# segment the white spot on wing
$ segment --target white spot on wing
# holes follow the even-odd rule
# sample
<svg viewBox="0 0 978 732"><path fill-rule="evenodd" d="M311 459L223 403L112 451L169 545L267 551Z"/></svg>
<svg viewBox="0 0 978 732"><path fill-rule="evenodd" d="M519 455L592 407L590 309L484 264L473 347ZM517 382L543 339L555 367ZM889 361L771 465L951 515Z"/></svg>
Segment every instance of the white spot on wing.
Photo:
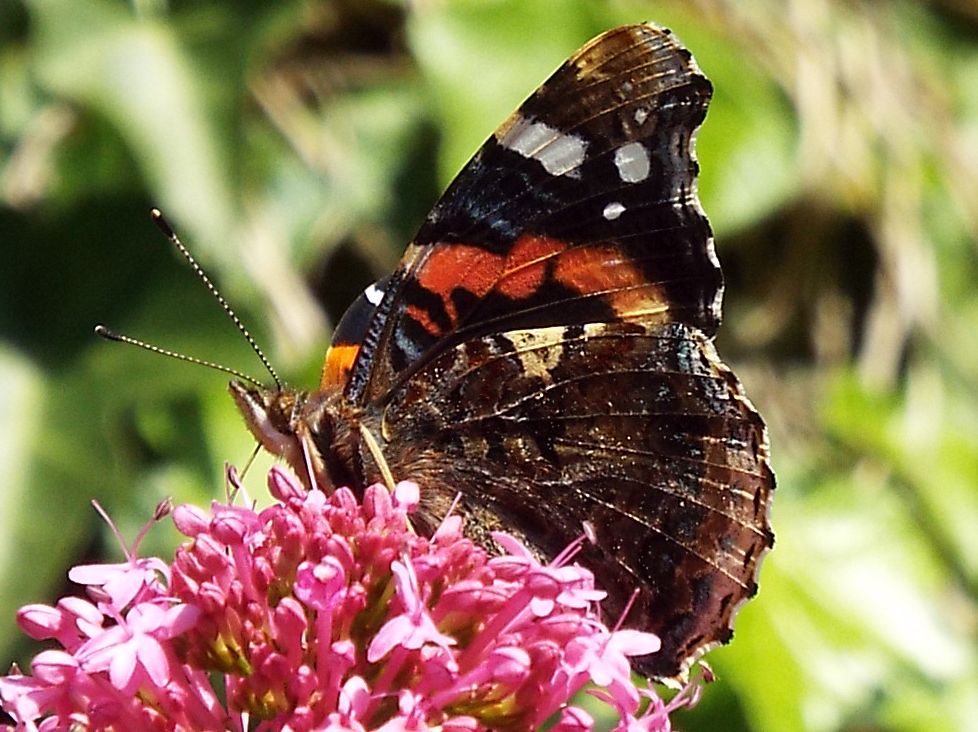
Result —
<svg viewBox="0 0 978 732"><path fill-rule="evenodd" d="M641 126L647 119L649 115L649 110L644 107L636 107L634 114L634 120L636 124Z"/></svg>
<svg viewBox="0 0 978 732"><path fill-rule="evenodd" d="M373 283L366 288L363 293L368 302L375 307L379 305L385 295L384 290L377 286L377 283Z"/></svg>
<svg viewBox="0 0 978 732"><path fill-rule="evenodd" d="M639 142L632 142L618 148L615 152L614 161L622 181L629 183L635 183L643 181L648 177L650 170L650 160L648 150Z"/></svg>
<svg viewBox="0 0 978 732"><path fill-rule="evenodd" d="M587 144L581 137L564 133L544 123L518 116L501 137L497 139L500 145L527 158L534 159L541 163L547 172L553 175L565 175L575 170L584 160Z"/></svg>
<svg viewBox="0 0 978 732"><path fill-rule="evenodd" d="M711 312L718 321L722 310L722 304L724 292L724 285L721 283L716 292L711 308ZM707 241L707 254L709 259L715 270L720 271L720 263L716 253L714 239L711 235ZM699 206L698 201L696 201L697 207Z"/></svg>
<svg viewBox="0 0 978 732"><path fill-rule="evenodd" d="M619 202L612 202L605 206L602 214L605 219L610 221L618 218L627 208Z"/></svg>

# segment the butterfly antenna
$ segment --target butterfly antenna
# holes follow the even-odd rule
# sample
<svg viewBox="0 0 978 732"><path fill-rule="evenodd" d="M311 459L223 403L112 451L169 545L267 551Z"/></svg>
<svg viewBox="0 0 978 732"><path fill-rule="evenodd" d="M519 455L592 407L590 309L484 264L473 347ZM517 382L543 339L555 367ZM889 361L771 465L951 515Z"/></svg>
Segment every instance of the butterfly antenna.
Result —
<svg viewBox="0 0 978 732"><path fill-rule="evenodd" d="M272 378L278 388L282 388L282 383L277 373L250 333L198 263L176 234L159 209L153 208L151 212L151 217L156 225L188 262L196 275L218 302L234 324L243 335L261 362ZM167 354L180 357L184 360L193 361L213 367L215 365L174 354ZM226 368L216 367L220 370L241 376L238 372ZM149 346L149 350L164 351ZM255 383L254 379L243 377L250 382Z"/></svg>
<svg viewBox="0 0 978 732"><path fill-rule="evenodd" d="M153 353L213 369L248 382L260 388L264 388L264 384L254 378L235 369L213 362L208 361L169 350L113 331L101 324L97 324L94 330L97 335L108 340L119 342L138 347Z"/></svg>

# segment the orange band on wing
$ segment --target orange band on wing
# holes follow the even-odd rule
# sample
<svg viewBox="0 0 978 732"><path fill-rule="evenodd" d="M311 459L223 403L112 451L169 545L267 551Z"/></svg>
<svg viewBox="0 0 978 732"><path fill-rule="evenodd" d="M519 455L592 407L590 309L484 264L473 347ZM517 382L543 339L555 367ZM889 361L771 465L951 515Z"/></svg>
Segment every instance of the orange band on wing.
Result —
<svg viewBox="0 0 978 732"><path fill-rule="evenodd" d="M502 294L515 299L527 298L534 294L543 283L548 259L567 248L566 243L548 237L525 235L518 239L506 257L503 274L496 290Z"/></svg>
<svg viewBox="0 0 978 732"><path fill-rule="evenodd" d="M440 337L445 334L442 327L433 321L428 311L425 309L416 305L409 304L405 308L405 315L414 321L430 335L436 338ZM453 308L451 315L454 324L455 315Z"/></svg>
<svg viewBox="0 0 978 732"><path fill-rule="evenodd" d="M426 289L441 297L454 322L455 315L451 307L451 292L457 288L463 288L478 296L482 296L489 292L497 281L503 266L503 258L483 248L459 243L436 248L418 273L418 282Z"/></svg>
<svg viewBox="0 0 978 732"><path fill-rule="evenodd" d="M619 317L646 315L668 311L668 298L660 286L649 281L644 273L630 262L629 258L612 244L601 244L567 251L559 256L554 276L561 284L582 294L603 293Z"/></svg>
<svg viewBox="0 0 978 732"><path fill-rule="evenodd" d="M456 289L464 289L480 299L492 291L514 299L531 297L544 282L547 260L566 249L566 243L542 236L526 235L516 240L509 252L504 255L491 252L480 246L457 243L435 249L417 275L418 284L441 298L446 313L453 327L458 324L458 314L451 296ZM408 305L407 314L419 323L427 332L436 337L443 335L442 330L421 307Z"/></svg>

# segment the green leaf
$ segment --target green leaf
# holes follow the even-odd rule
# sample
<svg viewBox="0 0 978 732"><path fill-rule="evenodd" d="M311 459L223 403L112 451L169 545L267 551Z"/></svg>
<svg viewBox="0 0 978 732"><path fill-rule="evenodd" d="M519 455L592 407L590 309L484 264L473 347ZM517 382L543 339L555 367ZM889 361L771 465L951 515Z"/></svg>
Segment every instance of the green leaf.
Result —
<svg viewBox="0 0 978 732"><path fill-rule="evenodd" d="M209 114L193 66L174 36L173 28L158 20L135 18L123 5L101 0L27 0L37 32L34 53L37 74L50 93L72 101L110 120L127 142L151 188L156 191L160 206L187 224L200 242L220 242L230 229L234 207L225 172L227 165L218 142L224 133Z"/></svg>

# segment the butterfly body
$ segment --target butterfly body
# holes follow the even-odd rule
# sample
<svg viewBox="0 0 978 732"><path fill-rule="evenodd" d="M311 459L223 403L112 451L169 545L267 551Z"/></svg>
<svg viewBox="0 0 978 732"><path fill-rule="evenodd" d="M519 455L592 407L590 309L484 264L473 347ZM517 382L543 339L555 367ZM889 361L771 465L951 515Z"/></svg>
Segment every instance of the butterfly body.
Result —
<svg viewBox="0 0 978 732"><path fill-rule="evenodd" d="M735 610L755 592L759 560L774 542L767 516L773 483L763 422L711 344L720 320L722 280L709 225L696 198L692 135L705 115L712 87L671 34L648 24L610 30L578 51L491 136L434 207L393 274L360 297L337 328L317 391L258 389L235 382L230 389L252 431L268 450L285 458L309 486L362 488L390 474L420 483L422 502L415 520L421 533L432 532L457 497L471 538L487 546L494 529L514 534L542 557L553 557L590 525L594 538L578 556L609 594L603 608L612 624L639 591L625 623L659 634L663 649L638 661L637 668L657 678L682 678L693 659L730 636Z"/></svg>

